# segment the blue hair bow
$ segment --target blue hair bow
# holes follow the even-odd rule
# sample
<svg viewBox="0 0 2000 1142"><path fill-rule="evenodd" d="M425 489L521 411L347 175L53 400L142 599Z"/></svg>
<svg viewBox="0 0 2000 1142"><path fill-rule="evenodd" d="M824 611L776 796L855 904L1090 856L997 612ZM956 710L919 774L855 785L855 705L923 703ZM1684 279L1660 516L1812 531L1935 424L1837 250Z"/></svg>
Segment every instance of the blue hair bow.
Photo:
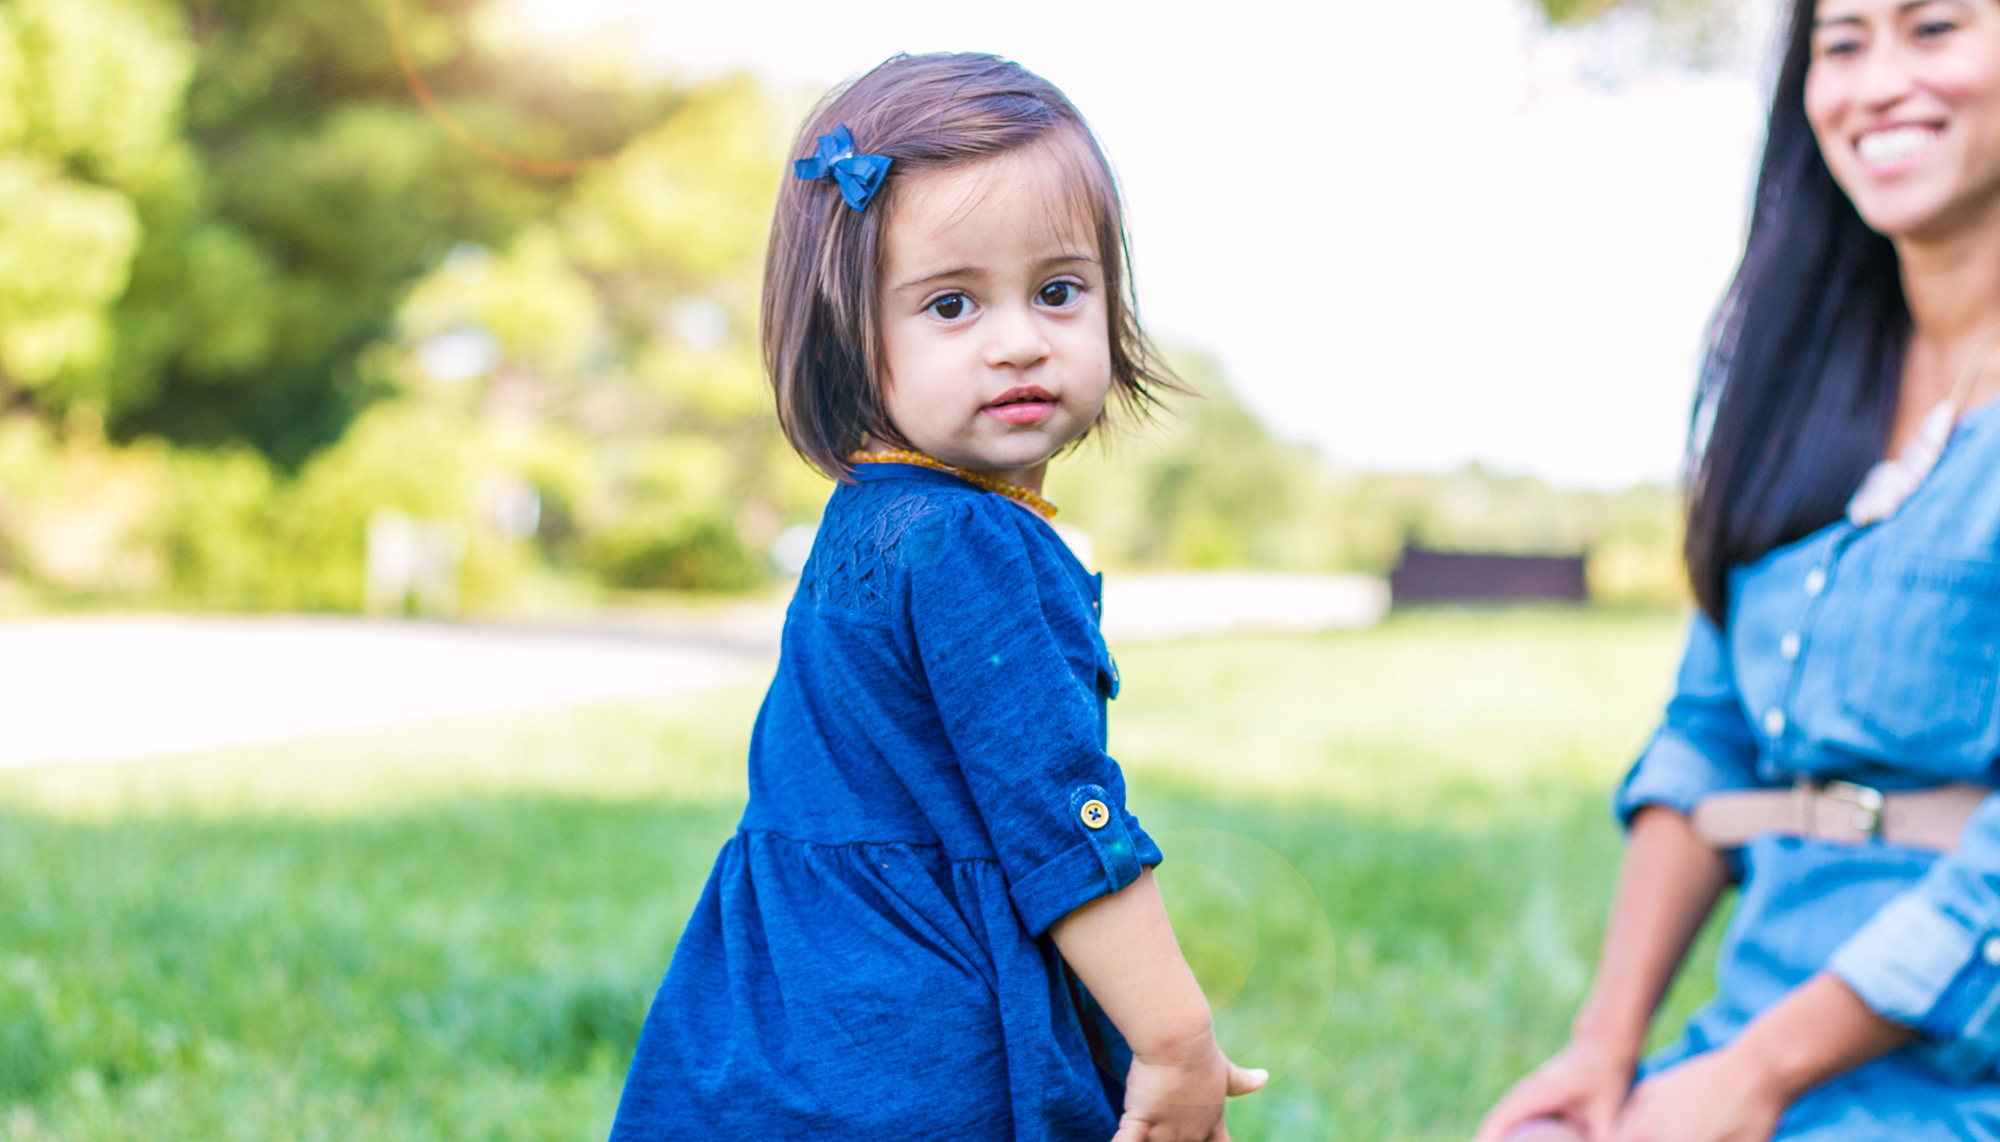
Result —
<svg viewBox="0 0 2000 1142"><path fill-rule="evenodd" d="M845 202L856 211L863 211L881 185L892 161L888 156L856 154L854 140L848 127L842 123L830 134L818 136L814 157L795 160L795 177L802 180L822 180L830 177L836 183Z"/></svg>

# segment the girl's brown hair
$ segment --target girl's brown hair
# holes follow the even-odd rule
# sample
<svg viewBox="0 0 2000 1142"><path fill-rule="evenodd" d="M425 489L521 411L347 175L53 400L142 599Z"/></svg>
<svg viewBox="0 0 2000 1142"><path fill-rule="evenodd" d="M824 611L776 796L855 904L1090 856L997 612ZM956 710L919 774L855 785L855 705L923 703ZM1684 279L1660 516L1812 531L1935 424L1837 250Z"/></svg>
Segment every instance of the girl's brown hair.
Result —
<svg viewBox="0 0 2000 1142"><path fill-rule="evenodd" d="M848 207L833 182L786 178L778 196L765 273L760 331L763 356L775 389L779 424L803 458L836 480L852 472L848 456L870 438L906 444L888 420L881 391L877 287L882 228L899 180L916 173L980 160L1046 140L1057 143L1071 194L1091 219L1106 281L1113 393L1128 410L1150 412L1164 392L1184 391L1138 323L1128 270L1130 260L1120 196L1110 167L1078 111L1056 87L1013 62L986 54L954 53L895 56L825 98L802 127L793 154L809 157L817 138L844 124L854 135L856 152L889 156L893 163L873 203L863 212Z"/></svg>

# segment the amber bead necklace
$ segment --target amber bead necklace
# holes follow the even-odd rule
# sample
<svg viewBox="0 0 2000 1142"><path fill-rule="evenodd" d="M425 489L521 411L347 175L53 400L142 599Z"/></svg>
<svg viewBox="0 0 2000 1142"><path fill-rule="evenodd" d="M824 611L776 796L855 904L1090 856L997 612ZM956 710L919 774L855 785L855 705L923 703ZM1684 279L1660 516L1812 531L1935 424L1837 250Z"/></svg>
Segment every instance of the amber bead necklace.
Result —
<svg viewBox="0 0 2000 1142"><path fill-rule="evenodd" d="M906 449L891 448L875 451L856 451L849 456L850 462L858 464L898 463L922 467L946 473L986 490L1011 499L1030 509L1046 520L1054 519L1059 510L1055 505L1034 491L1002 480L989 474L971 471L942 461L923 453Z"/></svg>

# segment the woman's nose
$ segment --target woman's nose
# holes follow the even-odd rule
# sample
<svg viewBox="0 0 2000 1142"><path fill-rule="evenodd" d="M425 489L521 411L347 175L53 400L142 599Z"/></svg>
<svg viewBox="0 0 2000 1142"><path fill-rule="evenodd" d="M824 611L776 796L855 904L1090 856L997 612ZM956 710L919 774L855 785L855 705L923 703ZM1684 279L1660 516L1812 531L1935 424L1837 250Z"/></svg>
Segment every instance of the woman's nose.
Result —
<svg viewBox="0 0 2000 1142"><path fill-rule="evenodd" d="M1891 43L1868 53L1857 78L1856 100L1861 107L1877 111L1888 108L1909 95L1915 87L1913 60L1903 45Z"/></svg>

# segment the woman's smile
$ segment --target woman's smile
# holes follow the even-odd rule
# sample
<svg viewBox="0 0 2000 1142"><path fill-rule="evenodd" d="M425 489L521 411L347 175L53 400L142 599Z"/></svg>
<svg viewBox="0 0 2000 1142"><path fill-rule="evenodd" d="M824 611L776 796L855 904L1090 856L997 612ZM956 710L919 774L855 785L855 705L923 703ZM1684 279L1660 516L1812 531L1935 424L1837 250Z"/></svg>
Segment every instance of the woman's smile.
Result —
<svg viewBox="0 0 2000 1142"><path fill-rule="evenodd" d="M1945 133L1945 125L1933 123L1907 123L1887 126L1864 133L1855 141L1855 151L1869 173L1878 178L1891 177L1915 166L1936 150Z"/></svg>

